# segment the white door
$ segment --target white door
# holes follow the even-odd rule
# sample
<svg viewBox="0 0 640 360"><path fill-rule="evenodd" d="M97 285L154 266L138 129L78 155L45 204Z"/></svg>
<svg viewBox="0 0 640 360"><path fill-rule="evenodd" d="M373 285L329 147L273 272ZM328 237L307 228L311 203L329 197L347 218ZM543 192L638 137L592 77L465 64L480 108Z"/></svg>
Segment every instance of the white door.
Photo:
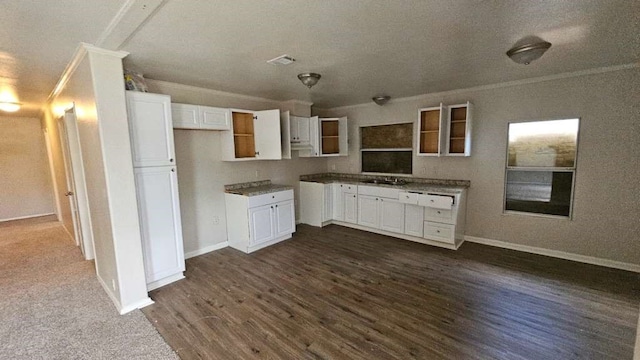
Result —
<svg viewBox="0 0 640 360"><path fill-rule="evenodd" d="M267 110L254 112L254 129L255 139L256 159L269 160L278 160L282 159L281 139L280 120L280 110Z"/></svg>
<svg viewBox="0 0 640 360"><path fill-rule="evenodd" d="M197 105L173 103L171 106L172 120L173 128L186 129L200 129L199 110Z"/></svg>
<svg viewBox="0 0 640 360"><path fill-rule="evenodd" d="M406 204L405 211L405 234L414 236L419 237L423 237L424 215L424 207L410 204Z"/></svg>
<svg viewBox="0 0 640 360"><path fill-rule="evenodd" d="M292 143L298 143L300 142L299 135L299 120L300 118L296 116L290 116L290 128L289 126L290 132L290 139Z"/></svg>
<svg viewBox="0 0 640 360"><path fill-rule="evenodd" d="M320 128L319 130L320 123L318 115L310 118L309 123L309 134L310 132L309 144L311 145L310 156L312 157L316 157L320 155Z"/></svg>
<svg viewBox="0 0 640 360"><path fill-rule="evenodd" d="M294 204L292 200L281 202L274 205L275 207L274 211L275 217L275 237L278 237L290 234L295 232L295 215Z"/></svg>
<svg viewBox="0 0 640 360"><path fill-rule="evenodd" d="M397 200L380 198L379 204L380 218L380 229L387 231L398 233L404 233L405 221L405 204L400 202Z"/></svg>
<svg viewBox="0 0 640 360"><path fill-rule="evenodd" d="M174 147L170 97L166 95L153 94L127 91L127 103L134 167L151 166L170 166L174 164L175 154Z"/></svg>
<svg viewBox="0 0 640 360"><path fill-rule="evenodd" d="M348 128L347 117L343 117L339 119L339 156L348 156Z"/></svg>
<svg viewBox="0 0 640 360"><path fill-rule="evenodd" d="M331 220L333 217L333 197L332 184L324 184L324 195L323 218L323 222Z"/></svg>
<svg viewBox="0 0 640 360"><path fill-rule="evenodd" d="M230 130L231 115L229 109L212 107L203 106L199 106L200 128L204 129L215 130Z"/></svg>
<svg viewBox="0 0 640 360"><path fill-rule="evenodd" d="M274 211L274 205L265 205L249 209L250 233L250 246L253 246L274 239L275 235L272 212Z"/></svg>
<svg viewBox="0 0 640 360"><path fill-rule="evenodd" d="M373 196L363 195L358 196L358 224L364 226L375 228L379 228L379 209L378 205L379 199Z"/></svg>
<svg viewBox="0 0 640 360"><path fill-rule="evenodd" d="M345 222L354 223L358 223L358 198L357 194L349 193L343 193L343 199L342 203L344 204L344 210L343 214Z"/></svg>
<svg viewBox="0 0 640 360"><path fill-rule="evenodd" d="M71 212L73 229L66 229L71 232L77 247L79 245L84 255L84 243L82 237L82 233L80 221L80 217L78 211L78 204L76 194L75 184L73 174L67 133L65 125L64 116L58 120L58 127L62 151L66 182L67 184L67 191L64 195L68 198Z"/></svg>
<svg viewBox="0 0 640 360"><path fill-rule="evenodd" d="M297 117L298 121L298 139L300 143L309 143L310 141L310 119L305 117Z"/></svg>
<svg viewBox="0 0 640 360"><path fill-rule="evenodd" d="M147 284L179 273L185 270L184 254L178 192L176 168L173 166L134 168L143 250Z"/></svg>
<svg viewBox="0 0 640 360"><path fill-rule="evenodd" d="M344 221L344 217L343 213L344 211L343 196L342 189L343 185L342 184L332 183L333 211L333 219L340 221Z"/></svg>
<svg viewBox="0 0 640 360"><path fill-rule="evenodd" d="M281 147L282 151L281 155L283 159L291 159L291 136L290 132L292 120L289 111L280 113L280 128L282 132L281 135Z"/></svg>

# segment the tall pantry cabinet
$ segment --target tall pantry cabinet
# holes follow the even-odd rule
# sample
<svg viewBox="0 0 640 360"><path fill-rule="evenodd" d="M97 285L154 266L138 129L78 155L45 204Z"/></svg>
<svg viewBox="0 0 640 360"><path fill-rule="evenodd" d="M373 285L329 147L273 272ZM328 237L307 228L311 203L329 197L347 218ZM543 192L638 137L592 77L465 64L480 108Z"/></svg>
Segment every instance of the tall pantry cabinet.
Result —
<svg viewBox="0 0 640 360"><path fill-rule="evenodd" d="M152 290L183 278L185 267L175 156L171 110L171 98L166 95L127 91L127 104L138 207L145 271L148 290Z"/></svg>

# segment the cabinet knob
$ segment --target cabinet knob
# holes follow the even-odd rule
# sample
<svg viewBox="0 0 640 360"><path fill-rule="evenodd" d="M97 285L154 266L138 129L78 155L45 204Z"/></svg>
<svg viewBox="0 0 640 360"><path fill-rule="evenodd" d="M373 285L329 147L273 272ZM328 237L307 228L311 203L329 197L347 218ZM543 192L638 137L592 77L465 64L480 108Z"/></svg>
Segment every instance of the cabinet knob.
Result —
<svg viewBox="0 0 640 360"><path fill-rule="evenodd" d="M440 233L440 230L436 230L437 233Z"/></svg>
<svg viewBox="0 0 640 360"><path fill-rule="evenodd" d="M273 209L275 207L271 206L270 208Z"/></svg>
<svg viewBox="0 0 640 360"><path fill-rule="evenodd" d="M275 205L276 209L278 206L279 205Z"/></svg>
<svg viewBox="0 0 640 360"><path fill-rule="evenodd" d="M175 172L175 169L173 168L170 170L173 172Z"/></svg>
<svg viewBox="0 0 640 360"><path fill-rule="evenodd" d="M175 160L172 158L168 160L171 162L172 162Z"/></svg>
<svg viewBox="0 0 640 360"><path fill-rule="evenodd" d="M441 211L437 211L437 214L441 214Z"/></svg>
<svg viewBox="0 0 640 360"><path fill-rule="evenodd" d="M272 197L274 200L275 196L275 195L273 195Z"/></svg>
<svg viewBox="0 0 640 360"><path fill-rule="evenodd" d="M260 152L259 151L255 151L255 155L260 155Z"/></svg>

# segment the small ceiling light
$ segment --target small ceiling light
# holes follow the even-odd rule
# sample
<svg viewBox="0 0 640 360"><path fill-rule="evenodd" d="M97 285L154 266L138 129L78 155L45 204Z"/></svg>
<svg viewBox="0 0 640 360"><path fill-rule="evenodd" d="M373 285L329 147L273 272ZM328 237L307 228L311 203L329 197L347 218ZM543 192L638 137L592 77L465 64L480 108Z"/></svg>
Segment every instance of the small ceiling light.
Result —
<svg viewBox="0 0 640 360"><path fill-rule="evenodd" d="M550 48L552 44L536 37L528 37L521 40L517 43L506 53L515 63L527 65L533 61L538 59Z"/></svg>
<svg viewBox="0 0 640 360"><path fill-rule="evenodd" d="M379 95L381 96L376 96L371 99L378 105L382 106L386 104L390 99L391 97L387 95Z"/></svg>
<svg viewBox="0 0 640 360"><path fill-rule="evenodd" d="M309 88L310 88L317 84L317 83L321 77L321 75L316 73L302 73L298 75L298 77L303 84Z"/></svg>
<svg viewBox="0 0 640 360"><path fill-rule="evenodd" d="M21 109L21 104L13 102L0 102L0 110L7 112L15 112Z"/></svg>

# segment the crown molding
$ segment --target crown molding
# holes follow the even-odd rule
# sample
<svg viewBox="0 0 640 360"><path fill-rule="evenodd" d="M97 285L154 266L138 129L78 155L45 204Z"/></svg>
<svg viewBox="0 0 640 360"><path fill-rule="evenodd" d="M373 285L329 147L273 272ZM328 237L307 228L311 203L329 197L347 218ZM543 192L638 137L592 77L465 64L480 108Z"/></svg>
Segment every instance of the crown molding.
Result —
<svg viewBox="0 0 640 360"><path fill-rule="evenodd" d="M218 90L196 86L183 84L172 82L147 78L145 78L146 80L159 85L169 87L180 89L204 92L217 95L234 97L242 99L265 102L269 102L282 103L282 101L278 100L259 97L234 93Z"/></svg>

